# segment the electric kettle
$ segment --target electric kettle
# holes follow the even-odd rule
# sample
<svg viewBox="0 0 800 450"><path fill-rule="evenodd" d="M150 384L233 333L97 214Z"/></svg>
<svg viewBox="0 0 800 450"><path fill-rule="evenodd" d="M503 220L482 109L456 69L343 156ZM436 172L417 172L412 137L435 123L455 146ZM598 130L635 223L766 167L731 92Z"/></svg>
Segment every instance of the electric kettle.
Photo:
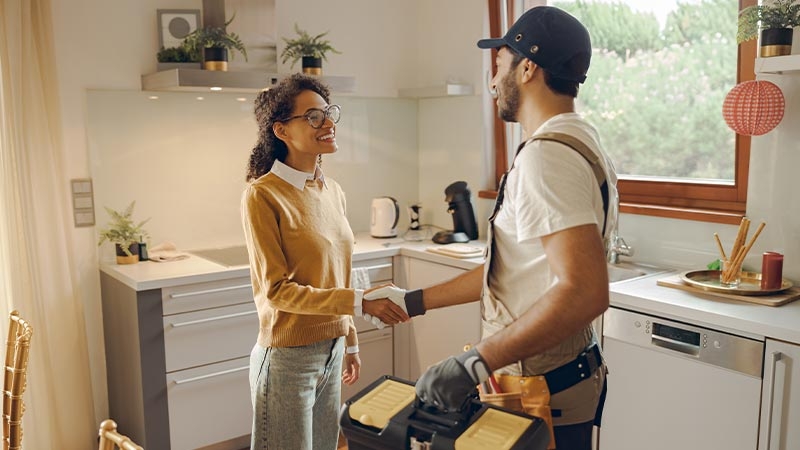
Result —
<svg viewBox="0 0 800 450"><path fill-rule="evenodd" d="M397 226L399 218L399 206L397 200L391 197L386 196L372 199L371 210L371 216L370 233L372 237L379 238L391 238L397 236Z"/></svg>

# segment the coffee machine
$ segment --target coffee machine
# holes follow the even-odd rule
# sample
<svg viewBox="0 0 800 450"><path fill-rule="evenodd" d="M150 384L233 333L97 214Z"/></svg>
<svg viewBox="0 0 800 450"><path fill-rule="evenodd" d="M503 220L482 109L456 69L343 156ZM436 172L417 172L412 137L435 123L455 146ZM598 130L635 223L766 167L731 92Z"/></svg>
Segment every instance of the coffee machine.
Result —
<svg viewBox="0 0 800 450"><path fill-rule="evenodd" d="M449 185L445 190L445 200L448 204L448 213L452 214L453 222L453 231L447 230L438 232L434 235L432 240L436 243L445 244L456 242L467 242L478 238L478 232L476 220L470 198L470 192L467 187L467 183L463 181L458 181Z"/></svg>

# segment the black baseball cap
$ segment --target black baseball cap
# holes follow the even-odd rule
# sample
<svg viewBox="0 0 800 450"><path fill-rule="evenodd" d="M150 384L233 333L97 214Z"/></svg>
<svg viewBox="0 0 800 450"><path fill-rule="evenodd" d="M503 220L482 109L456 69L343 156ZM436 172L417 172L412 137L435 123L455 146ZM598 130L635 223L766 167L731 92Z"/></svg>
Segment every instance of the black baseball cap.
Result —
<svg viewBox="0 0 800 450"><path fill-rule="evenodd" d="M592 50L590 37L588 31L576 18L565 11L551 6L538 6L528 10L514 23L503 37L479 40L477 44L479 48L487 49L507 46L531 60L557 78L584 83L589 66ZM583 56L575 60L580 62L567 65L575 56Z"/></svg>

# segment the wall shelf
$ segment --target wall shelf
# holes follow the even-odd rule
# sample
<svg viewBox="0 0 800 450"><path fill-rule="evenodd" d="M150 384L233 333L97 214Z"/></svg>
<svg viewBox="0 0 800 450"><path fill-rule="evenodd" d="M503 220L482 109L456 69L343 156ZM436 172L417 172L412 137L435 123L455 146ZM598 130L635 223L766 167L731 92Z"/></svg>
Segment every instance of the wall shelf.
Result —
<svg viewBox="0 0 800 450"><path fill-rule="evenodd" d="M793 54L791 55L779 56L764 58L756 58L755 63L755 74L780 74L789 72L800 73L800 54Z"/></svg>
<svg viewBox="0 0 800 450"><path fill-rule="evenodd" d="M142 91L204 92L220 90L224 92L243 93L253 93L277 84L286 74L269 73L256 71L214 71L198 69L170 69L141 76ZM328 85L333 93L353 93L355 89L355 78L347 76L321 76L322 81Z"/></svg>
<svg viewBox="0 0 800 450"><path fill-rule="evenodd" d="M398 90L398 96L408 98L431 98L438 97L461 96L469 96L474 94L473 86L469 84L464 84L449 83L436 86L419 88L404 88Z"/></svg>

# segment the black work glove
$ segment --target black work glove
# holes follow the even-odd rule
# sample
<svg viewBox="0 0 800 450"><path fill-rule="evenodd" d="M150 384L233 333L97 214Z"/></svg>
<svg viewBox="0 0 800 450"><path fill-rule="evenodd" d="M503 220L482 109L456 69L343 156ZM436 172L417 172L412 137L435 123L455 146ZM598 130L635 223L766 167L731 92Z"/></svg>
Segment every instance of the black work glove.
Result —
<svg viewBox="0 0 800 450"><path fill-rule="evenodd" d="M469 396L475 391L478 384L488 379L491 373L488 367L476 349L473 348L457 357L450 357L429 368L417 381L415 390L418 397L425 403L445 412L460 410Z"/></svg>

